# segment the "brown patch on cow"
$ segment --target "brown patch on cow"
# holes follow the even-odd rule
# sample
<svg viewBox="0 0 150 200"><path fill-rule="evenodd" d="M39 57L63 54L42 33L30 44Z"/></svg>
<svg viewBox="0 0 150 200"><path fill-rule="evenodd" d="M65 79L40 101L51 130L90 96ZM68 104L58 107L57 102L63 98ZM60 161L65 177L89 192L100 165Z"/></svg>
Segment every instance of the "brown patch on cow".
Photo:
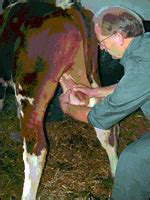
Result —
<svg viewBox="0 0 150 200"><path fill-rule="evenodd" d="M17 70L16 75L19 75L19 72L22 71L24 73L31 73L33 72L33 68L35 61L34 59L27 56L27 53L25 48L21 48L19 51L18 53L17 51L17 58L16 63L18 66L17 65ZM20 65L22 65L21 69L20 66Z"/></svg>
<svg viewBox="0 0 150 200"><path fill-rule="evenodd" d="M35 80L36 78L37 80L37 72L32 72L34 73L28 73L24 75L23 79L23 83L27 85L30 84L32 84Z"/></svg>

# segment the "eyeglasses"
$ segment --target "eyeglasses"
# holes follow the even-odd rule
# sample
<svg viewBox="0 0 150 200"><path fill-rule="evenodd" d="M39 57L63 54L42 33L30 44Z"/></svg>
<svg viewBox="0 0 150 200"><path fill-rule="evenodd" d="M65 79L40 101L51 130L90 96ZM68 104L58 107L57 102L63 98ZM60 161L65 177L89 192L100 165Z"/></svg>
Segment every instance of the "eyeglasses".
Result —
<svg viewBox="0 0 150 200"><path fill-rule="evenodd" d="M98 41L98 45L101 45L103 41L104 41L113 36L114 34L114 33L109 36L100 41Z"/></svg>

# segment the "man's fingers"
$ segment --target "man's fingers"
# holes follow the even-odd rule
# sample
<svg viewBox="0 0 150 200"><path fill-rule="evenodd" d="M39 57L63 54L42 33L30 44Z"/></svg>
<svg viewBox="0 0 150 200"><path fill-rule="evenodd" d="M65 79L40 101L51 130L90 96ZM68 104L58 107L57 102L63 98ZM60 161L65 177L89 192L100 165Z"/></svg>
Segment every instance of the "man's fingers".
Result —
<svg viewBox="0 0 150 200"><path fill-rule="evenodd" d="M78 99L79 98L81 100L86 100L88 97L89 96L81 91L76 91L75 93L75 97L76 95Z"/></svg>
<svg viewBox="0 0 150 200"><path fill-rule="evenodd" d="M72 91L68 90L66 92L59 96L59 101L62 103L70 103L70 94L71 92Z"/></svg>
<svg viewBox="0 0 150 200"><path fill-rule="evenodd" d="M83 87L77 87L72 89L74 90L72 91L79 92L83 93L89 97L91 97L90 93L89 88L85 87L87 88Z"/></svg>

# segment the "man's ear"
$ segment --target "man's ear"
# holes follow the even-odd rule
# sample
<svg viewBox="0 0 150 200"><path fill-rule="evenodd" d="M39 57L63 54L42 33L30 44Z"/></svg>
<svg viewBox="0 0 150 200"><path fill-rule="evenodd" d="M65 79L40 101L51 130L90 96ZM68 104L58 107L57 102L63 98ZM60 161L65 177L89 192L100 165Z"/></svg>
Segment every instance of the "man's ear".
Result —
<svg viewBox="0 0 150 200"><path fill-rule="evenodd" d="M100 28L98 24L96 23L94 27L94 28L96 35L99 35L100 33Z"/></svg>
<svg viewBox="0 0 150 200"><path fill-rule="evenodd" d="M118 42L116 43L121 46L124 44L124 38L121 33L118 32L113 35L112 34L112 38L116 41L114 42Z"/></svg>

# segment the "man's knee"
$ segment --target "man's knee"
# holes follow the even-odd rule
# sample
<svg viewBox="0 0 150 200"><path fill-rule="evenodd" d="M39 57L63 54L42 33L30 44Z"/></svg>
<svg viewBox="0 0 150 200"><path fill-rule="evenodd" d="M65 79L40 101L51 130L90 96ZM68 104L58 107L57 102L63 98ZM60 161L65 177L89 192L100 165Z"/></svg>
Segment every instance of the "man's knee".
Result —
<svg viewBox="0 0 150 200"><path fill-rule="evenodd" d="M123 152L122 152L120 156L120 160L125 161L127 161L134 158L135 157L137 159L143 160L144 159L149 160L150 156L150 132L145 132L142 136L132 143L125 148Z"/></svg>
<svg viewBox="0 0 150 200"><path fill-rule="evenodd" d="M112 199L118 200L122 199L123 200L130 200L134 199L139 200L147 200L150 196L150 187L149 189L150 181L150 144L150 133L146 133L141 136L141 137L131 144L127 146L120 156L117 167L116 174L114 182L114 185Z"/></svg>

